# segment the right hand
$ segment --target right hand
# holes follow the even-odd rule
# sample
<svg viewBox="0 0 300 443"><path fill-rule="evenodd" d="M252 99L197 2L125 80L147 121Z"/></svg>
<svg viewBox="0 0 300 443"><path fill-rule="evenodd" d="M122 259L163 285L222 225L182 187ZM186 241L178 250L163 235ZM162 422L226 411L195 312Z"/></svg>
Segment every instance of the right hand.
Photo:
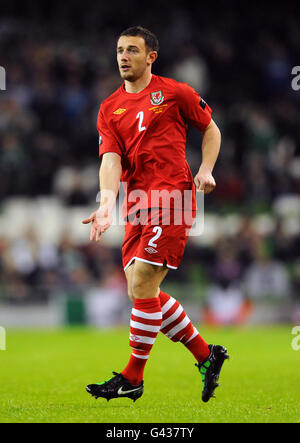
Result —
<svg viewBox="0 0 300 443"><path fill-rule="evenodd" d="M101 235L103 233L109 228L112 222L112 216L109 212L107 207L103 206L96 211L91 214L88 218L83 220L82 222L83 224L87 224L92 223L91 228L90 235L90 239L92 242L95 238L95 241L100 241Z"/></svg>

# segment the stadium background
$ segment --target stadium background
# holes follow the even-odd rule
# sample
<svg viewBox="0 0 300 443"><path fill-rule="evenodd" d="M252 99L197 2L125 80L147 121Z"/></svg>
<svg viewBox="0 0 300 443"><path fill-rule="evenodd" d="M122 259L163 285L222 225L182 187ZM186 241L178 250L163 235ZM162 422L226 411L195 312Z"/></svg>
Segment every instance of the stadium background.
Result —
<svg viewBox="0 0 300 443"><path fill-rule="evenodd" d="M298 2L288 2L282 7L276 2L243 3L214 2L214 8L204 2L194 5L187 2L152 1L141 6L138 2L78 2L21 2L14 0L1 5L0 26L0 65L6 69L6 91L0 91L0 196L0 326L43 326L89 323L103 327L128 323L129 306L121 263L120 247L123 235L122 228L114 227L106 233L99 245L89 243L89 229L80 222L95 209L98 186L98 141L96 118L100 102L120 85L115 55L115 44L119 33L128 26L140 24L157 33L161 48L152 72L190 83L211 106L223 137L221 153L214 172L217 189L205 199L205 224L204 235L190 239L179 271L169 272L164 288L182 301L193 321L220 324L281 322L300 324L300 91L292 90L292 67L300 64L299 53L300 30L298 20L300 9ZM201 135L191 128L187 147L188 159L193 173L197 172L201 159Z"/></svg>

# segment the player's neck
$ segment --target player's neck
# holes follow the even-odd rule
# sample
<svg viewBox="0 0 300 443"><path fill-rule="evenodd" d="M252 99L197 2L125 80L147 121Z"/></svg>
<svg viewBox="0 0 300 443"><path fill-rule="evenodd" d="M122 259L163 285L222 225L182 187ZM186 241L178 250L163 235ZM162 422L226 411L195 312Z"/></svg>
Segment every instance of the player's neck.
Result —
<svg viewBox="0 0 300 443"><path fill-rule="evenodd" d="M138 93L142 91L144 89L150 84L152 78L152 74L151 72L147 72L141 77L134 82L130 82L126 80L125 81L125 88L126 92L131 93Z"/></svg>

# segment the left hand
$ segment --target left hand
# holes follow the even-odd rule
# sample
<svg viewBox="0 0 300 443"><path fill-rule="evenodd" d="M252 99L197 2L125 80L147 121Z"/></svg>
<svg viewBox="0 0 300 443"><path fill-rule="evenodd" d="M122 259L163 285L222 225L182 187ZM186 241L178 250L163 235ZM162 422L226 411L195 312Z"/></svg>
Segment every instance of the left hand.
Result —
<svg viewBox="0 0 300 443"><path fill-rule="evenodd" d="M196 187L197 192L204 192L204 194L207 194L213 191L216 186L216 183L209 168L205 165L201 165L198 172L194 178L194 182Z"/></svg>

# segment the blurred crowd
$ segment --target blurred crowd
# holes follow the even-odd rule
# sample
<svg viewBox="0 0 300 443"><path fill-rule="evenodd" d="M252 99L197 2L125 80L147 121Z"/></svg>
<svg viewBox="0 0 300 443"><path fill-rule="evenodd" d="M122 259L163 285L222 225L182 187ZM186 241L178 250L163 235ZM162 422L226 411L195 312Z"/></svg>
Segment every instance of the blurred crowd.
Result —
<svg viewBox="0 0 300 443"><path fill-rule="evenodd" d="M203 281L212 283L211 290L224 289L243 282L247 294L271 293L300 294L299 233L296 229L286 232L279 219L275 218L275 228L271 236L262 236L251 227L251 217L258 213L271 213L281 196L300 196L300 92L292 90L292 67L300 64L299 55L300 30L297 15L300 9L295 1L282 8L281 4L253 3L248 9L242 4L216 12L222 6L217 1L213 11L208 4L199 3L188 9L179 2L154 2L141 8L136 1L129 1L126 7L120 2L72 2L72 7L66 2L28 2L22 5L14 0L2 7L0 22L0 64L6 68L6 91L0 91L0 200L21 196L31 197L57 195L68 206L93 204L98 188L98 140L96 118L100 103L121 84L115 58L116 39L123 29L135 24L140 24L153 30L158 36L161 48L153 72L190 83L213 108L213 117L221 128L223 139L221 154L214 172L218 188L206 200L206 210L220 212L237 212L245 217L241 228L233 238L224 236L208 248L191 245L180 272L170 278L184 280L193 278L195 268L202 269ZM48 296L50 288L84 286L91 282L107 284L107 274L117 285L124 286L124 278L120 276L120 250L102 246L78 245L65 236L56 244L41 244L35 237L33 230L13 243L1 236L1 287L11 288L1 291L0 296L17 299ZM187 149L187 156L193 173L197 172L201 159L201 135L190 127Z"/></svg>
<svg viewBox="0 0 300 443"><path fill-rule="evenodd" d="M295 321L300 319L300 235L286 236L279 221L272 235L263 236L258 233L251 219L245 217L235 235L221 236L212 245L198 246L190 240L182 263L177 271L170 271L167 280L194 288L200 287L202 295L201 304L205 309L207 322L231 324L243 321L241 315L251 313L250 307L258 301L274 301L294 306L295 310L292 315ZM108 300L112 296L113 310L117 306L124 306L127 302L127 293L125 277L121 265L120 247L114 247L93 243L76 244L67 233L57 243L40 241L34 231L30 229L23 237L9 241L4 238L0 238L0 301L22 304L29 302L49 300L54 297L88 297L97 294ZM193 297L193 293L188 294L184 291L178 294L182 299L189 296Z"/></svg>

